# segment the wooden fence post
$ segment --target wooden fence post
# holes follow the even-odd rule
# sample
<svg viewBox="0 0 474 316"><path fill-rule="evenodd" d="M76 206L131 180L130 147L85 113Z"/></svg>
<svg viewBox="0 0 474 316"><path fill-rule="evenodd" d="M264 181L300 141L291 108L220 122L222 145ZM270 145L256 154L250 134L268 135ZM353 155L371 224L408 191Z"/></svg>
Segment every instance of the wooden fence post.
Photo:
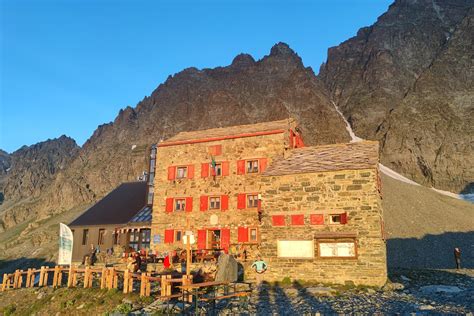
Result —
<svg viewBox="0 0 474 316"><path fill-rule="evenodd" d="M38 286L41 287L43 286L44 272L45 274L44 267L45 266L41 266L40 271L39 283Z"/></svg>
<svg viewBox="0 0 474 316"><path fill-rule="evenodd" d="M57 281L56 285L59 287L63 286L62 285L63 269L61 266L58 266L58 272Z"/></svg>
<svg viewBox="0 0 474 316"><path fill-rule="evenodd" d="M69 268L68 277L67 286L68 288L72 287L72 282L73 278L72 273L73 275L73 267L72 264Z"/></svg>
<svg viewBox="0 0 474 316"><path fill-rule="evenodd" d="M84 274L84 282L83 286L84 288L88 288L89 278L90 268L88 265L85 269Z"/></svg>
<svg viewBox="0 0 474 316"><path fill-rule="evenodd" d="M18 281L18 285L17 283L18 288L21 288L23 283L23 270L19 270Z"/></svg>
<svg viewBox="0 0 474 316"><path fill-rule="evenodd" d="M15 290L18 286L19 272L18 268L14 273L13 278L14 276L13 281L13 287Z"/></svg>
<svg viewBox="0 0 474 316"><path fill-rule="evenodd" d="M106 287L107 273L108 270L104 267L102 270L101 274L100 285L100 289L104 289Z"/></svg>
<svg viewBox="0 0 474 316"><path fill-rule="evenodd" d="M141 275L140 292L140 296L145 296L146 290L146 284L147 278L145 272L142 272Z"/></svg>
<svg viewBox="0 0 474 316"><path fill-rule="evenodd" d="M147 279L145 291L145 296L150 296L151 294L151 281L150 283L151 272L148 272L147 274L147 278L145 279Z"/></svg>
<svg viewBox="0 0 474 316"><path fill-rule="evenodd" d="M3 274L2 287L1 291L3 292L4 291L7 289L7 283L9 279L9 278L8 274L4 273L6 274Z"/></svg>
<svg viewBox="0 0 474 316"><path fill-rule="evenodd" d="M123 293L126 294L128 293L129 275L129 271L127 268L124 272L123 289Z"/></svg>
<svg viewBox="0 0 474 316"><path fill-rule="evenodd" d="M31 287L31 279L32 269L30 268L28 268L26 278L26 282L25 287L27 288Z"/></svg>

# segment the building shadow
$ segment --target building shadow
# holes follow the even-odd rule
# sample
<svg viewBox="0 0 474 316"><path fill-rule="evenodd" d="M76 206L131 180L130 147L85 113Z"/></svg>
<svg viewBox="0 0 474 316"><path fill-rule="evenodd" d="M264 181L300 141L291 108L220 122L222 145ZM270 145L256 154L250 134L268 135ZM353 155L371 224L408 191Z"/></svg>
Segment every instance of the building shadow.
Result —
<svg viewBox="0 0 474 316"><path fill-rule="evenodd" d="M311 314L318 313L316 312L327 314L337 314L330 306L329 304L325 303L318 299L312 294L308 292L307 288L297 281L293 281L293 287L298 290L298 295L304 302L310 306L311 310Z"/></svg>
<svg viewBox="0 0 474 316"><path fill-rule="evenodd" d="M414 238L395 238L387 240L387 261L389 268L408 268L431 269L452 269L456 267L453 252L455 247L461 248L461 268L474 268L474 231L470 232L449 232L438 235L427 235L420 239Z"/></svg>
<svg viewBox="0 0 474 316"><path fill-rule="evenodd" d="M272 308L274 307L270 299L270 285L268 282L264 281L261 285L258 294L258 298L256 306L256 313L259 315L267 315L271 314L272 316L276 311Z"/></svg>
<svg viewBox="0 0 474 316"><path fill-rule="evenodd" d="M0 274L3 278L3 273L13 273L16 269L25 270L29 268L39 268L42 266L54 267L57 263L49 261L44 258L31 258L21 257L16 259L0 259Z"/></svg>
<svg viewBox="0 0 474 316"><path fill-rule="evenodd" d="M293 315L297 314L297 312L293 306L293 305L290 299L286 294L283 288L280 286L278 282L275 282L272 287L272 291L274 296L274 299L277 310L278 315Z"/></svg>

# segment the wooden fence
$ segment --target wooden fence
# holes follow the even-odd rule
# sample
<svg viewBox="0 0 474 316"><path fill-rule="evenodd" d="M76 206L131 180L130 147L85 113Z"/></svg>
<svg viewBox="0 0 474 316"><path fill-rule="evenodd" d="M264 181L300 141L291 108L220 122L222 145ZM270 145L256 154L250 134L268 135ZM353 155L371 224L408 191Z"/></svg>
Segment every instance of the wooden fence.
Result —
<svg viewBox="0 0 474 316"><path fill-rule="evenodd" d="M13 273L9 274L4 274L1 286L1 292L12 289L50 286L57 287L67 286L69 288L79 287L82 281L83 288L91 288L96 287L102 289L122 289L123 293L132 293L135 289L139 290L140 296L149 296L153 293L160 293L159 295L163 297L170 296L172 291L173 284L177 284L186 285L192 283L192 276L183 275L181 278L174 278L170 275L153 275L149 272L133 273L128 270L121 270L113 268L100 268L88 267L82 268L72 267L47 267L43 266L39 269L17 270ZM52 280L49 279L52 274Z"/></svg>

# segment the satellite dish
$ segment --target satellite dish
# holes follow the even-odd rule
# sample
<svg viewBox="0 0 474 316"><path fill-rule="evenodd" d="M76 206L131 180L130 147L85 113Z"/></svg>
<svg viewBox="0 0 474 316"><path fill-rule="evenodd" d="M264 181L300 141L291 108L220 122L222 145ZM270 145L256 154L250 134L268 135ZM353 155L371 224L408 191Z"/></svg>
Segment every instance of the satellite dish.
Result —
<svg viewBox="0 0 474 316"><path fill-rule="evenodd" d="M218 224L218 216L214 214L210 216L210 223L211 225L215 225Z"/></svg>

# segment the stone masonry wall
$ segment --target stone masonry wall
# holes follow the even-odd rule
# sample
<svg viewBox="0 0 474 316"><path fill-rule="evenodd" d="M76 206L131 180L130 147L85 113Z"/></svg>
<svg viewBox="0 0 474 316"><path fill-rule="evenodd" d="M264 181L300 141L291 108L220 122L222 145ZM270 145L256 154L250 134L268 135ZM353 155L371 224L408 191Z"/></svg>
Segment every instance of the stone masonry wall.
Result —
<svg viewBox="0 0 474 316"><path fill-rule="evenodd" d="M274 157L283 156L288 144L289 133L280 133L271 135L257 136L209 142L179 145L164 147L158 147L157 156L157 164L155 172L152 230L152 240L154 235L161 235L161 243L152 245L152 249L159 251L166 251L184 247L182 243L164 244L164 229L186 229L186 219L189 219L196 238L198 229L211 228L230 228L231 244L237 244L237 227L246 225L255 227L259 224L257 209L253 208L241 210L237 209L237 193L261 193L260 174L237 175L237 159L268 158L268 166ZM215 157L216 162L230 161L229 176L217 177L215 182L211 177L201 179L201 163L211 163L211 157L208 152L208 146L222 145L222 154ZM200 195L222 195L229 195L229 207L227 211L214 210L200 211ZM169 213L165 212L165 201L166 197L193 197L193 208L191 212L182 211ZM188 165L194 163L194 179L168 180L168 167L175 165ZM214 225L210 223L210 215L218 215L218 224ZM193 245L195 250L197 245Z"/></svg>
<svg viewBox="0 0 474 316"><path fill-rule="evenodd" d="M270 265L265 277L268 280L280 280L286 276L295 279L310 280L329 283L342 283L349 281L359 284L382 286L386 281L387 276L386 261L386 245L382 238L381 223L382 213L380 197L377 188L377 169L353 170L266 177L261 177L263 194L262 209L264 214L261 230L261 243L260 250L264 260ZM277 258L277 240L314 240L315 259ZM351 241L350 235L355 235L357 258L319 258L318 241ZM347 212L347 224L329 224L329 214L340 213ZM293 214L304 214L304 226L291 226L289 216ZM284 227L272 227L272 215L285 215L287 223ZM310 214L324 214L324 225L310 225Z"/></svg>

